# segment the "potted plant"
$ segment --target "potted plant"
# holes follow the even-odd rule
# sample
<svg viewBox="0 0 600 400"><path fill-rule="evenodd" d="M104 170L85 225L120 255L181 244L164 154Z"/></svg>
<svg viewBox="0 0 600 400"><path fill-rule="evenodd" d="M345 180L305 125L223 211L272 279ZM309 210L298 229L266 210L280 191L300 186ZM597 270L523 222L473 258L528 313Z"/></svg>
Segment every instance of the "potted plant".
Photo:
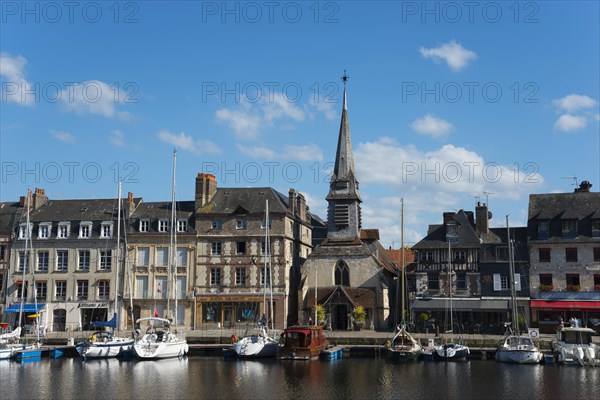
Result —
<svg viewBox="0 0 600 400"><path fill-rule="evenodd" d="M321 325L324 325L325 321L325 307L321 304L316 304L313 308L313 315L316 309L317 321L314 322L317 323Z"/></svg>
<svg viewBox="0 0 600 400"><path fill-rule="evenodd" d="M573 284L571 285L567 285L567 290L573 292L579 292L580 290L580 285Z"/></svg>
<svg viewBox="0 0 600 400"><path fill-rule="evenodd" d="M354 329L358 331L362 329L362 327L364 327L367 314L366 315L366 310L361 306L356 306L352 311L352 316L354 321L353 323L354 325Z"/></svg>
<svg viewBox="0 0 600 400"><path fill-rule="evenodd" d="M548 292L553 290L554 289L554 285L552 284L540 284L539 286L539 290L544 292Z"/></svg>

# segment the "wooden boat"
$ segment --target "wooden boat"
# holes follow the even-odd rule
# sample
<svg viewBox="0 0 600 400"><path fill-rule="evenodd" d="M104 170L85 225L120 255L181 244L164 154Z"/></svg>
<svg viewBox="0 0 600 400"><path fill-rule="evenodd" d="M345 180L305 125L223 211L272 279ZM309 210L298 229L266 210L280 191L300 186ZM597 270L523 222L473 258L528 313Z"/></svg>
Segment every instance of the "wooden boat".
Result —
<svg viewBox="0 0 600 400"><path fill-rule="evenodd" d="M395 334L391 341L386 344L387 350L386 354L389 359L399 361L413 361L419 359L423 352L422 346L418 342L417 340L412 337L404 327L398 326Z"/></svg>
<svg viewBox="0 0 600 400"><path fill-rule="evenodd" d="M318 358L322 350L326 348L329 344L328 340L324 335L323 330L323 326L319 325L297 325L286 328L282 335L284 344L279 354L279 359L284 360L309 360Z"/></svg>

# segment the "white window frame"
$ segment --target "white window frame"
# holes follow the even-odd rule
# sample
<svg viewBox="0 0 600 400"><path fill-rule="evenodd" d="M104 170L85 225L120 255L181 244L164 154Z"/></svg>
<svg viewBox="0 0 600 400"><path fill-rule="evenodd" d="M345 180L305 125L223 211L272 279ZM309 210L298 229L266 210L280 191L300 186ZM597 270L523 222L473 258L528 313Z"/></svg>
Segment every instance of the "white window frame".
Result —
<svg viewBox="0 0 600 400"><path fill-rule="evenodd" d="M77 270L82 271L89 271L90 266L91 262L91 251L89 250L78 250L77 258ZM87 266L83 267L81 262L82 260L82 253L87 253Z"/></svg>
<svg viewBox="0 0 600 400"><path fill-rule="evenodd" d="M42 250L37 252L37 256L36 271L43 272L47 272L49 267L50 252L46 250ZM45 260L44 260L39 256L44 255L46 255ZM42 261L46 261L44 265L41 264Z"/></svg>
<svg viewBox="0 0 600 400"><path fill-rule="evenodd" d="M183 218L177 220L177 232L187 232L188 220Z"/></svg>
<svg viewBox="0 0 600 400"><path fill-rule="evenodd" d="M19 239L23 240L27 239L31 239L31 233L33 229L33 223L29 223L29 228L27 231L27 223L21 223L19 227Z"/></svg>
<svg viewBox="0 0 600 400"><path fill-rule="evenodd" d="M222 220L212 220L211 225L212 229L215 230L222 230L223 222Z"/></svg>
<svg viewBox="0 0 600 400"><path fill-rule="evenodd" d="M47 299L48 292L47 291L47 281L36 281L35 286L35 296L37 300L42 300L46 301ZM43 287L43 294L40 294L40 292Z"/></svg>
<svg viewBox="0 0 600 400"><path fill-rule="evenodd" d="M60 222L58 225L57 234L57 238L62 239L64 239L69 238L70 234L70 223L68 222Z"/></svg>
<svg viewBox="0 0 600 400"><path fill-rule="evenodd" d="M64 272L68 271L69 257L69 251L65 249L58 249L60 250L56 250L56 271L60 272ZM60 255L61 252L65 252L66 254L66 265L63 265L59 262L63 259Z"/></svg>
<svg viewBox="0 0 600 400"><path fill-rule="evenodd" d="M155 259L156 263L156 266L168 266L169 264L169 248L167 247L157 247L156 250L156 255ZM159 257L159 254L163 254L164 253L163 257Z"/></svg>
<svg viewBox="0 0 600 400"><path fill-rule="evenodd" d="M89 298L89 281L87 280L78 280L76 281L77 289L77 300L79 301L84 300L88 300Z"/></svg>
<svg viewBox="0 0 600 400"><path fill-rule="evenodd" d="M98 290L97 295L99 300L109 300L110 298L110 280L104 279L98 281Z"/></svg>
<svg viewBox="0 0 600 400"><path fill-rule="evenodd" d="M176 256L177 266L180 267L187 267L188 263L188 248L178 247L176 252Z"/></svg>
<svg viewBox="0 0 600 400"><path fill-rule="evenodd" d="M144 219L140 219L139 224L139 231L142 232L149 232L150 224L150 219L146 219L146 218Z"/></svg>
<svg viewBox="0 0 600 400"><path fill-rule="evenodd" d="M80 225L79 230L79 234L78 238L81 239L87 239L91 238L92 226L92 222L86 222L81 222Z"/></svg>
<svg viewBox="0 0 600 400"><path fill-rule="evenodd" d="M211 268L210 271L210 286L218 286L222 284L222 269L220 268Z"/></svg>
<svg viewBox="0 0 600 400"><path fill-rule="evenodd" d="M158 220L158 232L165 233L169 232L170 228L169 219L165 218L162 218Z"/></svg>
<svg viewBox="0 0 600 400"><path fill-rule="evenodd" d="M150 254L150 247L138 247L137 252L137 261L136 265L141 266L149 266ZM144 254L145 252L145 260L141 258Z"/></svg>
<svg viewBox="0 0 600 400"><path fill-rule="evenodd" d="M100 230L100 238L112 238L113 236L113 222L111 221L104 221L101 223Z"/></svg>
<svg viewBox="0 0 600 400"><path fill-rule="evenodd" d="M17 272L23 272L24 268L26 273L29 273L29 266L30 268L29 261L29 252L27 251L19 251L18 255L19 259L17 267Z"/></svg>
<svg viewBox="0 0 600 400"><path fill-rule="evenodd" d="M54 286L54 299L57 301L65 301L67 298L67 281L65 280L56 280ZM59 292L59 288L60 290L61 288L60 293Z"/></svg>
<svg viewBox="0 0 600 400"><path fill-rule="evenodd" d="M42 223L40 223L38 227L38 239L47 239L51 238L52 223L46 222Z"/></svg>
<svg viewBox="0 0 600 400"><path fill-rule="evenodd" d="M246 230L247 228L247 220L239 219L241 220L236 220L236 230Z"/></svg>
<svg viewBox="0 0 600 400"><path fill-rule="evenodd" d="M212 242L211 245L211 255L215 256L223 254L222 253L222 243L220 242Z"/></svg>
<svg viewBox="0 0 600 400"><path fill-rule="evenodd" d="M100 250L99 252L98 263L98 270L103 271L110 271L112 268L112 250Z"/></svg>

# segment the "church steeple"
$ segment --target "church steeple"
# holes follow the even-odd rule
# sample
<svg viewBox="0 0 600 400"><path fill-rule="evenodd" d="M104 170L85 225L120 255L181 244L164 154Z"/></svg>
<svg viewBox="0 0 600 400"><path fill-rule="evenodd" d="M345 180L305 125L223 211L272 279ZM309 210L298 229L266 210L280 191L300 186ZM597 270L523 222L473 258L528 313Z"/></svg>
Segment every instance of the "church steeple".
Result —
<svg viewBox="0 0 600 400"><path fill-rule="evenodd" d="M344 85L342 114L334 168L330 184L330 189L326 199L328 203L328 235L329 239L352 240L359 237L361 222L359 185L355 175L355 170L347 111L346 94L347 84L349 77L344 70L344 74L341 79Z"/></svg>

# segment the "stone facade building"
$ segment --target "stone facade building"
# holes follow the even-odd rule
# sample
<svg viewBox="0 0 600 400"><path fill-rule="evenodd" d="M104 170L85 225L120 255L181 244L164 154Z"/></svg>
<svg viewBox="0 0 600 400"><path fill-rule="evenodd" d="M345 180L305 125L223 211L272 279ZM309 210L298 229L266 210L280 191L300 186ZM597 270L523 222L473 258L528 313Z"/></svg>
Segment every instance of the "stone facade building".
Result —
<svg viewBox="0 0 600 400"><path fill-rule="evenodd" d="M539 326L541 332L555 332L559 317L566 321L574 316L582 321L583 325L591 326L600 331L600 192L590 192L591 184L584 180L574 193L531 194L529 200L528 234L531 265L530 286L532 294L531 306L534 326Z"/></svg>

